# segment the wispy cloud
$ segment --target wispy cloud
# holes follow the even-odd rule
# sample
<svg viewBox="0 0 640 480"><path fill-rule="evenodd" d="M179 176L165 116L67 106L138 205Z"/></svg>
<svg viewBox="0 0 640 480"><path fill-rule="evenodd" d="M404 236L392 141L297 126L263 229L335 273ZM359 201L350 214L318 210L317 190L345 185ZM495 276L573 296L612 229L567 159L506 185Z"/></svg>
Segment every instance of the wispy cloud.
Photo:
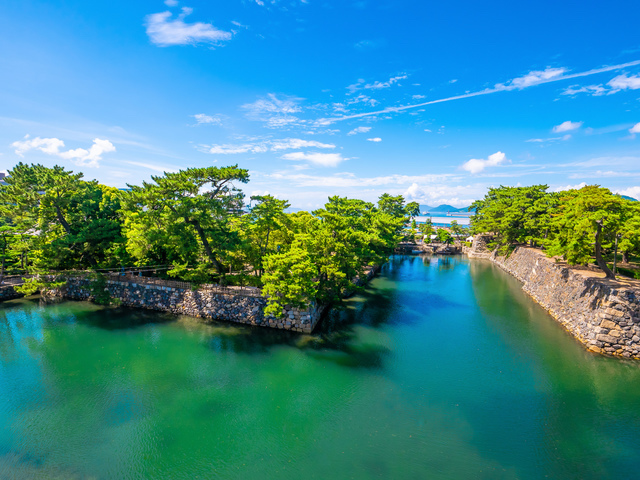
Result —
<svg viewBox="0 0 640 480"><path fill-rule="evenodd" d="M301 139L292 138L288 138L283 140L276 140L271 142L271 150L276 151L292 149L311 148L334 149L336 145L332 144L322 143L317 141L313 141Z"/></svg>
<svg viewBox="0 0 640 480"><path fill-rule="evenodd" d="M367 141L373 142L377 143L382 141L383 140L379 137L376 137L372 138L368 138Z"/></svg>
<svg viewBox="0 0 640 480"><path fill-rule="evenodd" d="M247 118L251 120L264 122L267 128L279 128L296 125L304 124L306 122L294 115L302 111L300 103L303 99L289 96L279 98L274 94L268 94L266 98L262 98L254 102L240 106L246 113Z"/></svg>
<svg viewBox="0 0 640 480"><path fill-rule="evenodd" d="M195 45L199 43L206 43L218 45L231 39L233 34L218 29L211 24L202 22L188 23L184 21L185 17L191 14L193 9L183 6L182 11L173 21L171 18L173 14L168 11L148 15L145 20L146 27L146 32L152 43L162 47L178 45Z"/></svg>
<svg viewBox="0 0 640 480"><path fill-rule="evenodd" d="M217 154L223 154L262 153L270 151L274 152L306 148L333 149L337 146L333 144L324 143L317 141L294 138L285 138L287 139L269 140L263 140L256 142L240 144L226 144L202 145L200 149L206 153Z"/></svg>
<svg viewBox="0 0 640 480"><path fill-rule="evenodd" d="M578 122L566 121L554 127L553 127L552 131L555 133L561 133L575 130L580 128L583 124L583 122Z"/></svg>
<svg viewBox="0 0 640 480"><path fill-rule="evenodd" d="M409 185L412 183L424 184L442 182L452 178L453 176L448 174L442 175L422 175L416 176L400 175L396 175L373 177L358 177L351 173L344 172L329 176L316 176L305 174L276 173L268 175L268 177L280 181L288 181L300 187L334 187L339 188L387 186L396 186Z"/></svg>
<svg viewBox="0 0 640 480"><path fill-rule="evenodd" d="M559 141L566 141L571 139L573 137L569 134L566 134L566 135L558 137L542 138L535 138L527 140L524 142L533 143L547 143Z"/></svg>
<svg viewBox="0 0 640 480"><path fill-rule="evenodd" d="M319 166L326 167L335 167L347 159L343 157L340 153L297 152L291 152L293 153L284 154L281 158L286 160L299 161L307 161Z"/></svg>
<svg viewBox="0 0 640 480"><path fill-rule="evenodd" d="M209 125L222 126L222 115L215 115L213 116L202 113L193 115L196 121L196 125Z"/></svg>
<svg viewBox="0 0 640 480"><path fill-rule="evenodd" d="M508 161L506 157L505 153L499 151L491 155L489 155L487 159L471 159L464 163L460 168L469 172L472 174L476 174L482 172L488 167L492 167L502 165Z"/></svg>
<svg viewBox="0 0 640 480"><path fill-rule="evenodd" d="M640 134L640 122L639 122L629 129L629 131L631 139L635 139L636 135L636 134Z"/></svg>
<svg viewBox="0 0 640 480"><path fill-rule="evenodd" d="M336 122L391 113L395 113L435 104L493 94L506 91L520 90L534 86L588 76L626 68L631 66L640 65L640 60L631 62L599 68L572 74L566 73L566 69L562 68L548 68L543 71L533 71L523 76L511 80L503 84L497 84L492 88L488 88L480 91L468 93L420 103L396 107L390 107L380 110L350 115L346 115L319 119L316 123L320 125L328 125Z"/></svg>
<svg viewBox="0 0 640 480"><path fill-rule="evenodd" d="M591 85L584 86L574 85L569 87L562 92L562 95L574 96L583 93L594 96L610 95L625 90L636 90L640 89L640 75L621 74L615 77L605 84Z"/></svg>
<svg viewBox="0 0 640 480"><path fill-rule="evenodd" d="M361 133L366 133L368 132L373 128L369 126L359 126L361 127L357 127L346 134L351 136L354 135Z"/></svg>
<svg viewBox="0 0 640 480"><path fill-rule="evenodd" d="M173 167L160 166L158 165L141 162L133 161L124 161L123 163L144 168L161 173L170 172L174 173L178 171L178 169Z"/></svg>
<svg viewBox="0 0 640 480"><path fill-rule="evenodd" d="M83 148L72 149L65 151L60 150L65 147L64 141L57 138L42 138L38 137L30 139L28 134L23 141L19 141L13 142L11 146L15 149L15 153L21 157L24 157L25 153L32 150L38 150L48 155L56 156L63 159L70 160L77 165L96 168L99 167L99 162L104 154L116 151L115 146L108 140L95 138L92 145L88 150Z"/></svg>
<svg viewBox="0 0 640 480"><path fill-rule="evenodd" d="M389 78L391 79L383 82L381 81L376 81L372 83L366 83L365 79L360 79L354 84L348 86L347 89L349 94L352 94L359 90L366 89L370 89L377 90L384 89L388 88L402 80L407 79L409 75L403 74Z"/></svg>
<svg viewBox="0 0 640 480"><path fill-rule="evenodd" d="M457 185L459 186L437 184L424 187L417 183L413 183L404 191L403 195L407 201L416 201L422 204L436 205L445 204L456 206L468 206L476 199L482 196L485 191L485 185Z"/></svg>

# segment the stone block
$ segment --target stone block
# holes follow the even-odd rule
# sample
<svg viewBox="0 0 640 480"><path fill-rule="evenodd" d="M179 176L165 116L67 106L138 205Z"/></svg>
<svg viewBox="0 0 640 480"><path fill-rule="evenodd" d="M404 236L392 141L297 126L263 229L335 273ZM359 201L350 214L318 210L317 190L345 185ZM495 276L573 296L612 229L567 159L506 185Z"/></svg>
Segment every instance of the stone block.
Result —
<svg viewBox="0 0 640 480"><path fill-rule="evenodd" d="M606 343L608 343L612 344L616 342L616 338L613 337L605 334L599 334L596 336L596 340Z"/></svg>
<svg viewBox="0 0 640 480"><path fill-rule="evenodd" d="M615 329L619 326L617 324L609 320L603 320L600 325L602 327L608 329Z"/></svg>

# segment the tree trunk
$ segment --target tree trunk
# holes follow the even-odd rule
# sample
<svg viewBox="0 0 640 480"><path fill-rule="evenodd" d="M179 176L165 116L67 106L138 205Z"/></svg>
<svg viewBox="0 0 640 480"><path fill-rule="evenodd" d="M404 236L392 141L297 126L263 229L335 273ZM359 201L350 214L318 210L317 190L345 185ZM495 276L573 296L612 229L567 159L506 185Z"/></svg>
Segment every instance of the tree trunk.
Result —
<svg viewBox="0 0 640 480"><path fill-rule="evenodd" d="M602 220L596 222L597 227L595 237L595 255L597 263L599 267L605 274L607 279L615 279L615 275L608 267L602 256L600 239L602 230Z"/></svg>
<svg viewBox="0 0 640 480"><path fill-rule="evenodd" d="M213 264L217 272L220 273L222 272L222 267L220 263L213 252L204 231L197 221L186 218L184 219L193 226L198 234L202 242L205 252L207 256Z"/></svg>
<svg viewBox="0 0 640 480"><path fill-rule="evenodd" d="M627 251L622 251L622 263L628 264L629 262L629 252Z"/></svg>
<svg viewBox="0 0 640 480"><path fill-rule="evenodd" d="M56 215L59 222L60 222L64 229L67 234L71 234L71 228L69 224L64 217L61 210L59 206L56 205Z"/></svg>

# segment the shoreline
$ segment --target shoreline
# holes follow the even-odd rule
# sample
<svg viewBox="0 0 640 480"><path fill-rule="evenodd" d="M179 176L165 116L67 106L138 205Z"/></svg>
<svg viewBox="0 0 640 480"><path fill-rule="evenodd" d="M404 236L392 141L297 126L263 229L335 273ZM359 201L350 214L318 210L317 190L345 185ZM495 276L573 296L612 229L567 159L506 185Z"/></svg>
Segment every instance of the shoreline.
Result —
<svg viewBox="0 0 640 480"><path fill-rule="evenodd" d="M540 250L528 247L519 246L507 257L497 255L482 248L482 239L477 244L474 239L474 245L465 252L470 259L486 259L514 277L521 282L523 291L546 310L557 322L591 352L619 358L640 359L640 282L613 281L602 278L595 272L574 268L548 257Z"/></svg>

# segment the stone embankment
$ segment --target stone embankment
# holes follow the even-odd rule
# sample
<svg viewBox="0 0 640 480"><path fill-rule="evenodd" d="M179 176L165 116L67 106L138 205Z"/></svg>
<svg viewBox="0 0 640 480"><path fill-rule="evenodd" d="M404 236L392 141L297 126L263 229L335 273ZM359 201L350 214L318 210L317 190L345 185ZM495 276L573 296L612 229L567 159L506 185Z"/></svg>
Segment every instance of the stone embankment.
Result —
<svg viewBox="0 0 640 480"><path fill-rule="evenodd" d="M96 288L105 289L109 297L124 306L154 310L256 326L268 327L306 333L311 333L321 319L328 306L312 303L306 310L285 306L282 317L265 316L264 311L267 301L258 288L233 288L205 287L197 289L190 288L189 284L141 277L111 275L106 279L99 280L85 276L73 276L66 278L64 285L58 289L45 292L47 296L53 296L75 300L89 300L95 298ZM0 301L21 297L11 286L0 287ZM354 284L360 286L365 284L378 272L380 268L370 268L364 277L355 279Z"/></svg>
<svg viewBox="0 0 640 480"><path fill-rule="evenodd" d="M140 279L123 278L121 281L112 279L106 281L106 289L111 297L126 306L167 312L198 317L287 330L298 332L310 333L319 321L325 309L321 306L311 305L309 309L302 311L296 308L286 307L283 316L279 318L263 315L266 300L256 288L254 292L247 290L235 292L231 290L223 293L220 289L192 289L144 283L144 278ZM77 300L88 300L92 295L91 286L92 280L80 277L71 277L60 290L59 295L65 298Z"/></svg>
<svg viewBox="0 0 640 480"><path fill-rule="evenodd" d="M18 298L22 297L23 295L15 291L14 287L10 285L6 285L8 286L0 286L0 302L6 300Z"/></svg>
<svg viewBox="0 0 640 480"><path fill-rule="evenodd" d="M523 290L542 306L567 330L590 350L598 353L636 359L640 359L640 286L633 282L610 281L599 277L591 271L573 268L547 257L540 250L526 247L519 247L507 257L501 257L491 254L490 260L523 282Z"/></svg>

